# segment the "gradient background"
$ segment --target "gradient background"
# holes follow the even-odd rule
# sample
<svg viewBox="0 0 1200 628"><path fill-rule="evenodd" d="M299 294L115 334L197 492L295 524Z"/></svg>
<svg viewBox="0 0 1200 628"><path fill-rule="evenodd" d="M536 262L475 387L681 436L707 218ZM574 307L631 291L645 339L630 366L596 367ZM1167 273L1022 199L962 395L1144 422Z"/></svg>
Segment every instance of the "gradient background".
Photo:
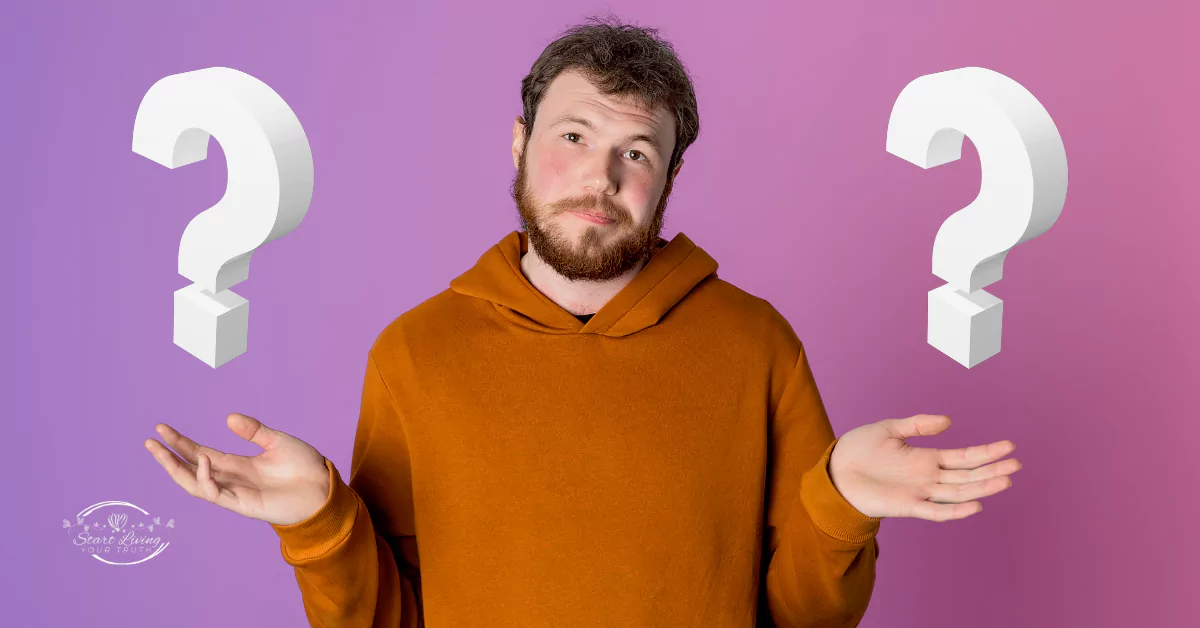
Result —
<svg viewBox="0 0 1200 628"><path fill-rule="evenodd" d="M918 447L958 447L1012 438L1025 469L977 515L945 523L893 518L882 523L877 583L863 627L1192 626L1200 623L1196 563L1197 340L1196 178L1200 87L1200 6L1193 2L762 2L544 2L399 3L371 9L337 3L5 3L0 12L0 179L0 262L7 278L4 327L5 525L0 532L0 622L7 626L302 626L305 622L299 590L270 527L191 497L172 482L141 444L165 421L202 443L243 455L259 451L225 428L227 413L243 412L306 440L347 470L368 347L387 322L436 293L519 223L512 199L511 123L520 112L519 83L545 45L570 25L609 7L625 21L661 28L693 75L702 125L668 205L665 238L683 231L720 262L720 277L775 304L802 337L837 435L865 423L924 412L949 414L955 422L946 433L912 441ZM975 198L980 178L977 154L968 140L961 160L925 171L884 151L887 116L902 87L920 75L971 65L993 68L1025 85L1052 114L1066 146L1070 171L1066 206L1053 228L1009 253L1002 280L986 288L1005 302L1002 352L969 371L926 343L926 292L942 284L930 271L933 239L942 221ZM295 231L254 254L249 279L233 288L252 303L248 352L215 371L172 343L172 292L188 283L176 270L184 225L222 196L226 179L223 152L213 139L208 160L172 171L131 152L133 117L146 90L163 76L212 66L233 66L266 82L286 100L304 125L315 159L315 189L308 216ZM129 501L177 522L170 549L144 564L116 568L78 554L60 524L86 505L110 499Z"/></svg>

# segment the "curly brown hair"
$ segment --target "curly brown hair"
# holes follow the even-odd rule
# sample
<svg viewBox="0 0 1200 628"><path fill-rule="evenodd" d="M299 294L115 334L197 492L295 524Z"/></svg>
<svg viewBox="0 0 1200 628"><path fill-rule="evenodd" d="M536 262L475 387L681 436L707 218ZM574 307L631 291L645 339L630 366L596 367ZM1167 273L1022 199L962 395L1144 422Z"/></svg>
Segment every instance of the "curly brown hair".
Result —
<svg viewBox="0 0 1200 628"><path fill-rule="evenodd" d="M672 45L658 36L658 29L625 24L610 14L610 18L590 17L582 24L571 27L545 48L521 83L521 90L525 143L530 140L537 110L550 83L563 71L574 70L583 75L601 94L629 100L647 111L663 108L673 112L676 124L675 145L666 171L669 178L683 153L699 136L699 121L696 98L691 80L684 65L676 55Z"/></svg>

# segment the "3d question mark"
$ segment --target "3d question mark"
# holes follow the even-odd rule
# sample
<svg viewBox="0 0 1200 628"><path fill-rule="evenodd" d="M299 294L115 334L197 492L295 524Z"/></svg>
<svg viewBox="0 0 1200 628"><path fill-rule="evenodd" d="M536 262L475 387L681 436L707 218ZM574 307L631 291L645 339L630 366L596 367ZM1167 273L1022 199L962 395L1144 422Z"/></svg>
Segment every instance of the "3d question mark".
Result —
<svg viewBox="0 0 1200 628"><path fill-rule="evenodd" d="M1003 301L981 289L1001 279L1004 257L1016 245L1043 234L1056 222L1064 205L1067 186L1067 166L1064 144L1052 119L1036 98L1017 82L1000 73L980 67L966 67L922 76L909 83L900 93L892 109L887 130L886 151L926 169L960 159L964 134L970 137L978 152L982 171L980 192L972 203L950 216L939 229L933 245L932 272L948 283L928 293L928 343L969 368L1000 352Z"/></svg>
<svg viewBox="0 0 1200 628"><path fill-rule="evenodd" d="M195 216L186 227L180 243L178 263L179 273L194 283L174 293L174 343L215 369L247 350L249 302L228 289L248 278L250 257L258 247L289 233L300 224L311 202L314 174L311 150L303 128L288 104L264 82L242 72L222 66L165 76L149 88L137 111L133 132L132 151L171 169L206 159L210 135L219 141L227 159L228 184L219 203Z"/></svg>

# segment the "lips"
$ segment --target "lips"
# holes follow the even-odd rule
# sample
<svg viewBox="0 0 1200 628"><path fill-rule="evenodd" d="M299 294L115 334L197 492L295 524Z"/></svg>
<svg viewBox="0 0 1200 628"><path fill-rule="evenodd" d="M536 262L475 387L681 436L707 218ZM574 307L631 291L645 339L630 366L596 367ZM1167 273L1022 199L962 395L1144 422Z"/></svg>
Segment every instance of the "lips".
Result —
<svg viewBox="0 0 1200 628"><path fill-rule="evenodd" d="M598 219L607 221L612 222L614 219L608 217L602 214L588 211L574 210L569 210L575 213L582 214L588 216Z"/></svg>

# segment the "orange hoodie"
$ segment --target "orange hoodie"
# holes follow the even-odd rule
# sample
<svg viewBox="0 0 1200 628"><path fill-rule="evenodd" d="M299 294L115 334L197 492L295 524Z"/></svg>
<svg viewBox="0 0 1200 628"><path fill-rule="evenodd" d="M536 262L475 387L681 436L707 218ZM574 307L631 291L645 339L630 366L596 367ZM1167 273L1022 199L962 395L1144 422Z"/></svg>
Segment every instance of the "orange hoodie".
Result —
<svg viewBox="0 0 1200 628"><path fill-rule="evenodd" d="M525 232L513 230L440 293L396 318L380 333L369 351L348 485L326 457L332 487L327 502L306 521L272 526L280 538L283 557L294 568L308 619L313 626L542 627L656 626L717 628L855 626L864 614L874 587L879 519L865 516L842 498L828 476L828 459L836 441L800 342L790 325L770 303L717 278L717 262L683 234L657 242L654 254L636 277L585 323L543 295L522 274L519 263L528 246Z"/></svg>

